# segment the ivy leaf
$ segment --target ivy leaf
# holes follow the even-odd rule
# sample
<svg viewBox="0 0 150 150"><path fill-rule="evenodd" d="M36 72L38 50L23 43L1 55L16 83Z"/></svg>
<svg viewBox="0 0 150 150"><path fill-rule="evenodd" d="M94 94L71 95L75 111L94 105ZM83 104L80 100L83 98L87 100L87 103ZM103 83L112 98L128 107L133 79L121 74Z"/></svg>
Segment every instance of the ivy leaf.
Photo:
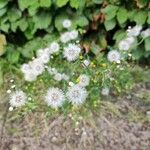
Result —
<svg viewBox="0 0 150 150"><path fill-rule="evenodd" d="M105 1L103 0L94 0L92 1L96 4L101 4Z"/></svg>
<svg viewBox="0 0 150 150"><path fill-rule="evenodd" d="M117 13L117 19L120 25L121 24L122 24L126 22L128 18L127 16L128 14L126 9L124 8L119 8L118 12Z"/></svg>
<svg viewBox="0 0 150 150"><path fill-rule="evenodd" d="M150 37L149 37L147 38L146 38L144 42L145 48L146 51L150 51Z"/></svg>
<svg viewBox="0 0 150 150"><path fill-rule="evenodd" d="M116 13L118 9L118 7L113 5L109 5L101 11L104 13L105 13L106 17L106 20L110 20L116 16Z"/></svg>
<svg viewBox="0 0 150 150"><path fill-rule="evenodd" d="M6 7L1 9L0 10L0 18L2 16L7 12L7 8Z"/></svg>
<svg viewBox="0 0 150 150"><path fill-rule="evenodd" d="M80 1L78 0L70 0L70 5L73 9L74 8L78 9L80 5Z"/></svg>
<svg viewBox="0 0 150 150"><path fill-rule="evenodd" d="M28 23L26 19L24 18L20 20L19 19L18 25L21 31L25 31L27 29L28 25Z"/></svg>
<svg viewBox="0 0 150 150"><path fill-rule="evenodd" d="M8 52L7 58L9 62L13 64L18 63L20 55L21 54L17 51L12 51L12 50Z"/></svg>
<svg viewBox="0 0 150 150"><path fill-rule="evenodd" d="M41 7L50 7L51 5L51 0L40 0L39 2Z"/></svg>
<svg viewBox="0 0 150 150"><path fill-rule="evenodd" d="M89 23L88 19L84 16L77 16L75 20L76 25L82 27L84 27L88 25Z"/></svg>
<svg viewBox="0 0 150 150"><path fill-rule="evenodd" d="M134 21L137 23L135 24L142 25L145 23L145 22L147 18L147 13L144 11L141 11L137 12L137 13L134 18Z"/></svg>
<svg viewBox="0 0 150 150"><path fill-rule="evenodd" d="M21 15L21 11L15 8L13 8L9 10L7 14L8 18L10 22L13 22L20 18L22 14Z"/></svg>
<svg viewBox="0 0 150 150"><path fill-rule="evenodd" d="M35 24L34 29L44 29L48 28L49 24L50 26L51 20L51 14L47 12L42 12L40 13L39 13L35 16L34 16L33 20Z"/></svg>
<svg viewBox="0 0 150 150"><path fill-rule="evenodd" d="M116 20L114 19L110 20L106 20L104 23L105 27L107 31L112 30L116 25Z"/></svg>
<svg viewBox="0 0 150 150"><path fill-rule="evenodd" d="M0 0L0 9L6 6L8 2L7 0Z"/></svg>
<svg viewBox="0 0 150 150"><path fill-rule="evenodd" d="M58 7L62 7L66 5L69 0L56 0L56 4Z"/></svg>

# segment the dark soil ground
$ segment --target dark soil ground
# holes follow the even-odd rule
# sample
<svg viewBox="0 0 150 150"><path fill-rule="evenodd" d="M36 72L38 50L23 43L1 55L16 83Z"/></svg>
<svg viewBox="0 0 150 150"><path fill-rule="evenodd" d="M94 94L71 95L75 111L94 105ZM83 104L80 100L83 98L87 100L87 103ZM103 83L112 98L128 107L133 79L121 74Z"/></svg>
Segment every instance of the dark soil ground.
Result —
<svg viewBox="0 0 150 150"><path fill-rule="evenodd" d="M0 130L1 134L0 145L0 150L150 150L150 102L150 92L149 94L150 84L138 84L130 94L128 93L121 97L116 98L112 97L109 97L110 100L104 99L101 103L100 110L97 112L89 112L88 117L85 118L81 116L75 121L75 117L74 114L69 114L67 117L57 114L49 119L45 119L45 114L38 112L29 114L22 118L18 120L14 118L9 116L11 112L3 111L2 115L0 119ZM1 95L1 103L4 97ZM2 107L5 108L6 106Z"/></svg>

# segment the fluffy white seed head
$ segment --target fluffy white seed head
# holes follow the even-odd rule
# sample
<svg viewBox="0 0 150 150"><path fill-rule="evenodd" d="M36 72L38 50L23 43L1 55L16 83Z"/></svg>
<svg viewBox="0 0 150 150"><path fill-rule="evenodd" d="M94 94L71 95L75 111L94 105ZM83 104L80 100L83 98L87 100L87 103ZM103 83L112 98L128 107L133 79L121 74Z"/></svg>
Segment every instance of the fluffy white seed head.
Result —
<svg viewBox="0 0 150 150"><path fill-rule="evenodd" d="M30 71L25 74L24 75L25 80L29 82L32 82L36 80L37 78L37 76L32 72L34 71Z"/></svg>
<svg viewBox="0 0 150 150"><path fill-rule="evenodd" d="M12 107L19 107L25 104L26 100L27 100L27 96L26 95L23 91L20 90L18 91L13 92L10 96L10 101L9 102Z"/></svg>
<svg viewBox="0 0 150 150"><path fill-rule="evenodd" d="M101 93L103 96L108 96L109 95L109 91L110 91L108 87L104 87L106 88L102 88Z"/></svg>
<svg viewBox="0 0 150 150"><path fill-rule="evenodd" d="M49 49L50 50L50 54L52 54L58 52L60 48L59 44L56 42L52 42Z"/></svg>
<svg viewBox="0 0 150 150"><path fill-rule="evenodd" d="M61 73L57 73L54 75L54 79L57 81L61 81L62 80L62 76Z"/></svg>
<svg viewBox="0 0 150 150"><path fill-rule="evenodd" d="M141 30L142 30L142 26L141 25L137 25L132 28L127 30L127 36L130 37L134 36L135 37L139 35Z"/></svg>
<svg viewBox="0 0 150 150"><path fill-rule="evenodd" d="M66 43L70 41L71 40L70 33L71 32L66 32L62 34L61 33L60 40L62 43Z"/></svg>
<svg viewBox="0 0 150 150"><path fill-rule="evenodd" d="M74 86L69 87L67 92L66 95L68 99L72 104L79 105L85 102L85 101L87 97L87 93L86 89L78 85L74 85Z"/></svg>
<svg viewBox="0 0 150 150"><path fill-rule="evenodd" d="M62 24L64 28L68 28L71 27L71 23L72 24L70 20L68 19L64 19L66 20L63 20Z"/></svg>
<svg viewBox="0 0 150 150"><path fill-rule="evenodd" d="M74 30L70 32L70 36L71 40L75 40L78 36L78 31L76 30Z"/></svg>
<svg viewBox="0 0 150 150"><path fill-rule="evenodd" d="M63 53L65 58L69 61L73 61L77 59L78 58L81 51L81 47L80 49L79 45L73 44L69 44L68 46L64 48L64 52Z"/></svg>
<svg viewBox="0 0 150 150"><path fill-rule="evenodd" d="M116 63L120 62L121 57L120 53L116 50L112 50L111 52L110 50L107 56L108 60L111 62L118 62Z"/></svg>
<svg viewBox="0 0 150 150"><path fill-rule="evenodd" d="M83 74L79 76L79 83L78 84L83 87L88 86L90 81L89 75L88 77L86 74Z"/></svg>
<svg viewBox="0 0 150 150"><path fill-rule="evenodd" d="M52 87L53 88L49 88L45 97L45 100L49 107L50 105L52 108L56 108L61 107L65 100L65 97L63 91L61 89Z"/></svg>
<svg viewBox="0 0 150 150"><path fill-rule="evenodd" d="M29 64L23 64L21 67L21 71L24 73L26 73L31 70L31 68Z"/></svg>

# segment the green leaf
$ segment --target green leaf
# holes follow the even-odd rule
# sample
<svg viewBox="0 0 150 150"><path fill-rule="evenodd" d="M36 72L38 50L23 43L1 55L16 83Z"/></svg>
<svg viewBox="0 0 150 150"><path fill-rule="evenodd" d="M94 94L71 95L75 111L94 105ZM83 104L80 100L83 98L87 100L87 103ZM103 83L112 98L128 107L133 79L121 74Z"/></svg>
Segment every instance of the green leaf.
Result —
<svg viewBox="0 0 150 150"><path fill-rule="evenodd" d="M9 21L12 22L13 22L20 18L22 14L21 15L21 11L15 8L13 8L9 10L7 14L8 16Z"/></svg>
<svg viewBox="0 0 150 150"><path fill-rule="evenodd" d="M50 7L51 5L51 0L40 0L39 2L41 7Z"/></svg>
<svg viewBox="0 0 150 150"><path fill-rule="evenodd" d="M112 30L116 25L116 20L114 19L110 20L106 20L104 23L105 27L107 31Z"/></svg>
<svg viewBox="0 0 150 150"><path fill-rule="evenodd" d="M12 50L8 52L7 58L9 62L13 64L18 63L20 55L21 54L17 51L12 51Z"/></svg>
<svg viewBox="0 0 150 150"><path fill-rule="evenodd" d="M148 16L147 23L150 24L150 12L148 12Z"/></svg>
<svg viewBox="0 0 150 150"><path fill-rule="evenodd" d="M27 29L28 25L28 23L26 19L24 18L18 21L18 25L21 31L25 31Z"/></svg>
<svg viewBox="0 0 150 150"><path fill-rule="evenodd" d="M137 23L135 24L142 25L145 23L145 22L147 18L147 13L144 11L141 11L137 12L137 13L134 18L134 21Z"/></svg>
<svg viewBox="0 0 150 150"><path fill-rule="evenodd" d="M9 23L2 23L0 27L1 30L7 33L8 33L8 32L10 25Z"/></svg>
<svg viewBox="0 0 150 150"><path fill-rule="evenodd" d="M128 18L127 14L128 16L128 14L127 10L124 8L119 8L118 12L117 13L117 19L120 25L121 24L122 24L126 22Z"/></svg>
<svg viewBox="0 0 150 150"><path fill-rule="evenodd" d="M0 9L6 6L8 2L7 0L0 0Z"/></svg>
<svg viewBox="0 0 150 150"><path fill-rule="evenodd" d="M129 21L134 21L134 17L137 13L137 10L133 9L133 10L128 12L128 18L131 20Z"/></svg>
<svg viewBox="0 0 150 150"><path fill-rule="evenodd" d="M106 20L110 20L115 17L118 9L118 7L113 5L109 5L101 11L104 13L105 13L106 17L105 16Z"/></svg>
<svg viewBox="0 0 150 150"><path fill-rule="evenodd" d="M50 26L51 20L52 18L50 13L48 12L46 12L42 11L42 12L37 14L37 15L33 17L33 21L35 24L34 28L35 30L38 29L44 29L48 28L49 24Z"/></svg>
<svg viewBox="0 0 150 150"><path fill-rule="evenodd" d="M7 8L6 7L1 9L0 10L0 18L2 16L7 12Z"/></svg>
<svg viewBox="0 0 150 150"><path fill-rule="evenodd" d="M40 6L38 2L35 2L35 3L31 5L28 9L28 11L30 15L31 16L37 15L36 14L38 11L38 9Z"/></svg>
<svg viewBox="0 0 150 150"><path fill-rule="evenodd" d="M19 7L22 11L35 3L38 3L38 0L18 0L18 3Z"/></svg>
<svg viewBox="0 0 150 150"><path fill-rule="evenodd" d="M78 9L80 5L80 2L82 1L76 0L70 0L70 5L73 9L74 8Z"/></svg>
<svg viewBox="0 0 150 150"><path fill-rule="evenodd" d="M11 25L11 30L14 32L16 32L16 30L18 26L18 22L12 22Z"/></svg>
<svg viewBox="0 0 150 150"><path fill-rule="evenodd" d="M62 7L66 5L69 0L56 0L56 4L58 7Z"/></svg>
<svg viewBox="0 0 150 150"><path fill-rule="evenodd" d="M77 16L75 20L76 25L82 27L84 27L88 25L89 23L88 19L84 16Z"/></svg>
<svg viewBox="0 0 150 150"><path fill-rule="evenodd" d="M113 39L114 41L115 39L117 43L121 40L125 38L126 36L126 32L123 30L119 30L114 34Z"/></svg>
<svg viewBox="0 0 150 150"><path fill-rule="evenodd" d="M150 51L150 37L149 37L147 38L146 38L144 42L145 48L146 51Z"/></svg>
<svg viewBox="0 0 150 150"><path fill-rule="evenodd" d="M94 0L92 1L96 4L101 4L105 1L103 0Z"/></svg>

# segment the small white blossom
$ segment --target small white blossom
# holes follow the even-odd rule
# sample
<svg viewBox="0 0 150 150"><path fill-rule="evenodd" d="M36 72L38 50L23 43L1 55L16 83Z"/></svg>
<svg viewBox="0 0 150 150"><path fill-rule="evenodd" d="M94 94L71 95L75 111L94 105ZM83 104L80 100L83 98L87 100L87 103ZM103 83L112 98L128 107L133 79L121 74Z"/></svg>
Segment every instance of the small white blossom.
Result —
<svg viewBox="0 0 150 150"><path fill-rule="evenodd" d="M77 38L78 36L78 31L76 30L74 30L70 32L70 38L73 40Z"/></svg>
<svg viewBox="0 0 150 150"><path fill-rule="evenodd" d="M116 50L112 50L111 52L110 50L107 56L107 57L110 62L119 62L121 58L120 53Z"/></svg>
<svg viewBox="0 0 150 150"><path fill-rule="evenodd" d="M39 57L44 53L44 49L39 49L38 51L37 49L36 56Z"/></svg>
<svg viewBox="0 0 150 150"><path fill-rule="evenodd" d="M63 91L61 89L52 87L53 88L49 88L45 97L45 101L47 102L48 106L51 106L53 108L57 108L61 106L62 106L63 102L64 104L65 98Z"/></svg>
<svg viewBox="0 0 150 150"><path fill-rule="evenodd" d="M54 79L57 81L61 81L62 79L62 75L60 73L56 73L54 76Z"/></svg>
<svg viewBox="0 0 150 150"><path fill-rule="evenodd" d="M50 49L50 54L52 54L58 52L60 48L59 44L56 42L52 42L49 49Z"/></svg>
<svg viewBox="0 0 150 150"><path fill-rule="evenodd" d="M42 54L39 58L39 61L40 59L41 63L46 64L49 62L50 58L50 56L46 54Z"/></svg>
<svg viewBox="0 0 150 150"><path fill-rule="evenodd" d="M69 28L71 25L72 24L70 20L69 19L65 19L62 24L64 28Z"/></svg>
<svg viewBox="0 0 150 150"><path fill-rule="evenodd" d="M7 89L7 93L10 94L11 92L10 88L8 91Z"/></svg>
<svg viewBox="0 0 150 150"><path fill-rule="evenodd" d="M84 60L83 63L86 67L90 65L90 61L86 60Z"/></svg>
<svg viewBox="0 0 150 150"><path fill-rule="evenodd" d="M40 60L36 59L31 63L31 66L33 74L35 74L37 76L43 73L45 68L44 67L43 63L40 62Z"/></svg>
<svg viewBox="0 0 150 150"><path fill-rule="evenodd" d="M128 42L125 40L121 40L123 41L120 41L118 46L120 50L129 50L130 46Z"/></svg>
<svg viewBox="0 0 150 150"><path fill-rule="evenodd" d="M141 36L144 38L146 38L150 36L150 28L147 29L141 32Z"/></svg>
<svg viewBox="0 0 150 150"><path fill-rule="evenodd" d="M74 86L75 84L73 82L69 82L69 86Z"/></svg>
<svg viewBox="0 0 150 150"><path fill-rule="evenodd" d="M90 81L89 75L88 77L86 74L83 74L79 76L79 83L78 84L83 87L88 86Z"/></svg>
<svg viewBox="0 0 150 150"><path fill-rule="evenodd" d="M23 64L21 67L21 71L24 73L26 73L31 70L31 68L29 64Z"/></svg>
<svg viewBox="0 0 150 150"><path fill-rule="evenodd" d="M71 87L70 86L66 94L67 97L69 101L73 104L79 105L85 102L85 101L87 97L87 93L86 89L78 85L75 85Z"/></svg>
<svg viewBox="0 0 150 150"><path fill-rule="evenodd" d="M109 89L110 88L106 87L101 90L101 94L104 96L108 96L109 94Z"/></svg>
<svg viewBox="0 0 150 150"><path fill-rule="evenodd" d="M37 76L31 71L27 72L29 73L24 74L24 77L26 81L31 82L36 80L37 78Z"/></svg>
<svg viewBox="0 0 150 150"><path fill-rule="evenodd" d="M62 43L66 43L70 41L71 40L70 33L71 32L66 32L62 34L61 33L60 40Z"/></svg>
<svg viewBox="0 0 150 150"><path fill-rule="evenodd" d="M64 48L64 52L63 53L65 58L69 61L73 61L77 59L78 58L81 51L81 49L78 45L74 44L69 44L68 46Z"/></svg>
<svg viewBox="0 0 150 150"><path fill-rule="evenodd" d="M69 76L63 73L62 75L62 79L66 80L67 82L69 80Z"/></svg>
<svg viewBox="0 0 150 150"><path fill-rule="evenodd" d="M25 103L27 99L27 98L26 94L22 91L17 91L13 92L10 96L10 101L9 101L11 106L14 107L19 107L25 104Z"/></svg>
<svg viewBox="0 0 150 150"><path fill-rule="evenodd" d="M9 107L9 111L13 111L13 107Z"/></svg>
<svg viewBox="0 0 150 150"><path fill-rule="evenodd" d="M142 30L142 26L138 25L137 25L132 28L127 30L127 36L130 37L135 36L135 37L139 35L141 30Z"/></svg>

